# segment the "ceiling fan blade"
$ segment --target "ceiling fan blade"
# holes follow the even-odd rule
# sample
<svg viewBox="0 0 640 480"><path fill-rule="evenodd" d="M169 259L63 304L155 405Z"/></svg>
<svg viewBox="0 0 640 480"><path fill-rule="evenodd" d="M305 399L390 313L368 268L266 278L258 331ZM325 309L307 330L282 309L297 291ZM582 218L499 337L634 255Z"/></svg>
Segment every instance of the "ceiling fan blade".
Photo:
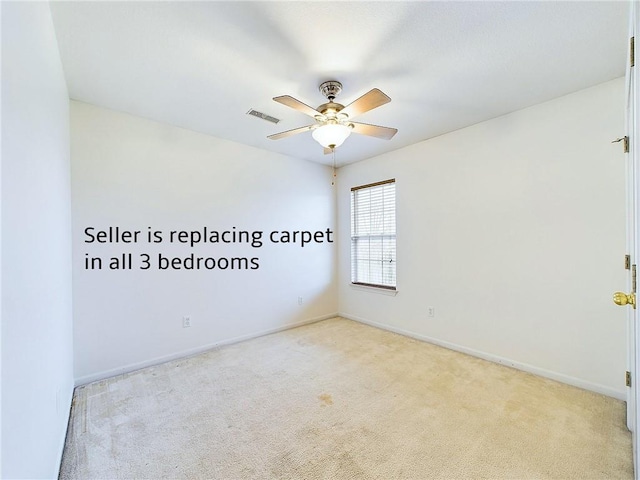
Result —
<svg viewBox="0 0 640 480"><path fill-rule="evenodd" d="M353 128L353 132L364 135L371 136L383 139L389 140L396 134L398 130L394 128L379 126L356 122L352 122Z"/></svg>
<svg viewBox="0 0 640 480"><path fill-rule="evenodd" d="M349 119L383 105L391 101L391 98L378 89L374 88L345 107L340 113L348 114Z"/></svg>
<svg viewBox="0 0 640 480"><path fill-rule="evenodd" d="M317 125L314 124L310 125L293 129L268 136L267 138L272 139L270 140L275 140L288 137L297 134L302 133L308 131L312 129Z"/></svg>
<svg viewBox="0 0 640 480"><path fill-rule="evenodd" d="M302 102L288 95L281 96L275 97L272 99L277 102L299 111L314 118L321 113L316 110Z"/></svg>

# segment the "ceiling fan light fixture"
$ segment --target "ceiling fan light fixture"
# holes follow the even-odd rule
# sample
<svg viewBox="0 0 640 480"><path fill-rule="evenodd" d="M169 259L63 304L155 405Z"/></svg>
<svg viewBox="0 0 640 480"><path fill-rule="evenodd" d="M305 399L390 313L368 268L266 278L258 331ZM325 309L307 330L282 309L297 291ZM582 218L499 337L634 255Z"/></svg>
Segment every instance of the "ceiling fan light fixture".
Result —
<svg viewBox="0 0 640 480"><path fill-rule="evenodd" d="M341 145L351 133L351 128L345 125L339 124L326 124L313 130L312 135L315 140L325 148L335 148Z"/></svg>

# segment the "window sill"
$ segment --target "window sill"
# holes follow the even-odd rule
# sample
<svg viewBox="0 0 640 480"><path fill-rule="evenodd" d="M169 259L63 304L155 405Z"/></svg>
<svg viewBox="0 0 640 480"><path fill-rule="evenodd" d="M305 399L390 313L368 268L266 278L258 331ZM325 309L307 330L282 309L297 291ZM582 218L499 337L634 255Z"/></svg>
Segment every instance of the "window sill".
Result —
<svg viewBox="0 0 640 480"><path fill-rule="evenodd" d="M395 296L399 293L397 289L392 289L367 285L351 283L350 284L351 287L357 290L368 291L368 292L380 294L388 296Z"/></svg>

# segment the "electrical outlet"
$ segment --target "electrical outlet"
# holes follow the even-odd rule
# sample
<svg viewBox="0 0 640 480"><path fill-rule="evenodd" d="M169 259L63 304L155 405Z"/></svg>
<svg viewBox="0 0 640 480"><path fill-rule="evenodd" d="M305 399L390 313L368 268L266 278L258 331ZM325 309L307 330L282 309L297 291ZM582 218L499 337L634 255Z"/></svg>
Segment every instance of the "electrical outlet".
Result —
<svg viewBox="0 0 640 480"><path fill-rule="evenodd" d="M303 297L299 296L298 299L298 305L302 305L303 303Z"/></svg>
<svg viewBox="0 0 640 480"><path fill-rule="evenodd" d="M433 306L429 306L428 309L428 316L431 317L435 317L435 308Z"/></svg>
<svg viewBox="0 0 640 480"><path fill-rule="evenodd" d="M191 317L189 316L184 316L183 319L183 328L187 328L191 327Z"/></svg>

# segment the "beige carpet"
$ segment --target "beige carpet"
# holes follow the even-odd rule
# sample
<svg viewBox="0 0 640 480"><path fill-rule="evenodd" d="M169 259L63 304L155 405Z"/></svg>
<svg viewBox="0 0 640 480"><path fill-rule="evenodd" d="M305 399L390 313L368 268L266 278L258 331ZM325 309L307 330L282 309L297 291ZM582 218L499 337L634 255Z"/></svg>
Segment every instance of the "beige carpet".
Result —
<svg viewBox="0 0 640 480"><path fill-rule="evenodd" d="M632 479L631 437L625 426L625 403L344 319L333 319L210 351L203 354L77 388L60 478L75 479L347 479L617 479Z"/></svg>

